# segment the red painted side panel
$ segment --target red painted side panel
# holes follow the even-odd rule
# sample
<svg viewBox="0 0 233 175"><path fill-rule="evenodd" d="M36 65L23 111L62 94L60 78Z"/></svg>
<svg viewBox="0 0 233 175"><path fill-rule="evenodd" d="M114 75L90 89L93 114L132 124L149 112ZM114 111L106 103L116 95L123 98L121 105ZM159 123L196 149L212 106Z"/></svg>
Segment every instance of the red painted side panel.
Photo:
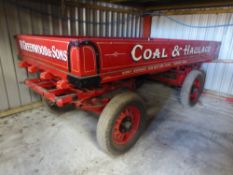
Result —
<svg viewBox="0 0 233 175"><path fill-rule="evenodd" d="M19 48L19 53L22 58L25 59L29 58L35 60L44 64L47 64L52 65L64 71L67 71L67 46L69 42L69 39L64 38L46 37L32 36L22 35L18 35L17 38Z"/></svg>
<svg viewBox="0 0 233 175"><path fill-rule="evenodd" d="M48 70L57 76L64 78L69 74L82 78L99 75L102 82L108 82L144 74L150 74L168 70L178 66L201 62L207 62L216 58L218 54L220 46L220 42L206 41L178 40L164 39L140 39L102 38L80 37L37 36L23 35L18 35L17 40L19 48L19 54L23 60L27 62L31 65L35 65L41 69ZM98 54L93 47L88 45L77 47L72 47L70 55L70 71L69 73L68 52L68 46L71 41L79 41L79 43L86 40L91 41L95 45L99 52ZM95 57L99 56L99 60Z"/></svg>

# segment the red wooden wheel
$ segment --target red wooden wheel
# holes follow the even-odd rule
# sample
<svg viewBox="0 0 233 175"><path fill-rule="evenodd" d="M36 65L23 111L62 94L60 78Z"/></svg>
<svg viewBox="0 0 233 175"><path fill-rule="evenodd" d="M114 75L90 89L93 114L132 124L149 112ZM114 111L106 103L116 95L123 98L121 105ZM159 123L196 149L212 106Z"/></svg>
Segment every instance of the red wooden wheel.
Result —
<svg viewBox="0 0 233 175"><path fill-rule="evenodd" d="M100 116L97 126L97 139L100 146L105 152L116 155L116 154L120 154L125 152L128 150L136 143L143 131L145 126L145 111L143 103L140 97L134 93L130 92L126 92L115 96L106 106Z"/></svg>

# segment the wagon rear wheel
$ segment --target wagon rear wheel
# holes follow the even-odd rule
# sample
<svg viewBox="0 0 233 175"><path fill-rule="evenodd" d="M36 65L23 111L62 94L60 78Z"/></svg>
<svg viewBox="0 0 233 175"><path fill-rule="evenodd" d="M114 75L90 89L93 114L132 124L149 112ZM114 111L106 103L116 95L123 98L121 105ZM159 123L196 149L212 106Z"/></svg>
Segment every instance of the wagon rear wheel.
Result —
<svg viewBox="0 0 233 175"><path fill-rule="evenodd" d="M143 103L140 97L135 94L131 92L126 92L128 93L123 93L116 96L110 101L104 109L99 119L97 127L97 139L100 146L107 153L115 155L123 153L130 149L136 142L139 138L145 126L145 111Z"/></svg>
<svg viewBox="0 0 233 175"><path fill-rule="evenodd" d="M193 70L187 75L184 81L182 86L181 91L180 97L182 105L186 107L194 106L197 103L202 92L203 91L205 78L204 73L198 70Z"/></svg>

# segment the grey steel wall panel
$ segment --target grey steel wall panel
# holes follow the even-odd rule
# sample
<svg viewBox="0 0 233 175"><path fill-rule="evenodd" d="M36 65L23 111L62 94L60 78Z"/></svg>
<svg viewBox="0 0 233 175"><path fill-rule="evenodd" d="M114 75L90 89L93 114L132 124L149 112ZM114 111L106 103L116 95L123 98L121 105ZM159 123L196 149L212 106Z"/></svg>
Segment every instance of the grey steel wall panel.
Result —
<svg viewBox="0 0 233 175"><path fill-rule="evenodd" d="M197 28L187 27L174 22L163 16L154 16L152 20L152 25L151 36L154 37L172 38L179 39L209 40L219 41L223 42L222 43L218 60L222 61L227 60L232 62L226 63L211 63L203 65L203 69L205 69L207 73L207 77L205 87L207 89L215 91L220 94L226 94L233 95L233 33L233 27L206 28ZM170 16L187 24L195 26L204 26L224 24L233 24L233 14L229 13L223 14L205 14L183 15L176 15Z"/></svg>

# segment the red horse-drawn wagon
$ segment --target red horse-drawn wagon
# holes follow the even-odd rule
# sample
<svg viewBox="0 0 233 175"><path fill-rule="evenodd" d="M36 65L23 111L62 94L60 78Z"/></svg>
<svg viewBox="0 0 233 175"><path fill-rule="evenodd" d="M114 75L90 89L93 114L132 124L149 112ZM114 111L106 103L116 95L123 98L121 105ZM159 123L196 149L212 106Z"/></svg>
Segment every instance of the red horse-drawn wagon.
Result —
<svg viewBox="0 0 233 175"><path fill-rule="evenodd" d="M126 151L135 144L143 130L145 125L145 110L142 99L132 91L139 86L144 78L154 79L173 86L181 87L181 103L185 106L193 106L197 101L203 89L204 81L204 73L199 70L203 62L209 62L218 57L220 42L206 41L178 40L164 39L154 39L104 38L65 36L42 36L18 35L16 38L19 51L19 56L21 60L19 66L27 69L29 73L40 73L39 78L25 80L26 85L41 95L45 104L55 110L63 107L67 105L72 105L88 111L99 113L100 116L97 127L97 139L102 149L107 152L113 154L118 154ZM122 89L127 89L127 91L122 93L112 93L117 92Z"/></svg>

